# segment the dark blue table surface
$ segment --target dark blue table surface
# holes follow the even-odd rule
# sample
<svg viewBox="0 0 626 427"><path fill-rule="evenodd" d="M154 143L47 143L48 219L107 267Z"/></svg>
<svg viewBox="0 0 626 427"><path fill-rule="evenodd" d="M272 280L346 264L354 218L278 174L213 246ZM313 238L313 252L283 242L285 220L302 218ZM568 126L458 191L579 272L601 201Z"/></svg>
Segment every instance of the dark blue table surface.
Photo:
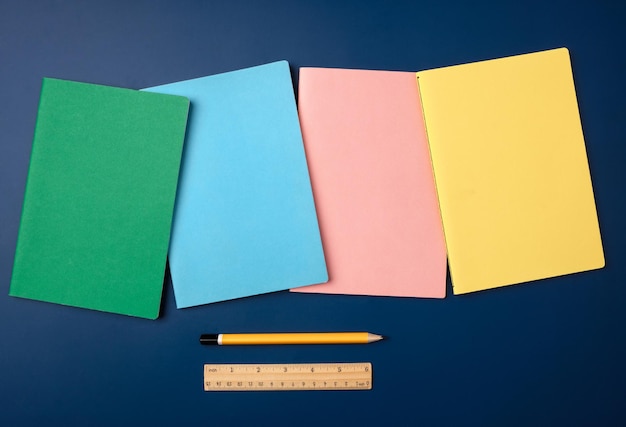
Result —
<svg viewBox="0 0 626 427"><path fill-rule="evenodd" d="M431 426L626 425L626 332L624 160L626 140L625 74L626 3L615 1L403 1L284 1L280 2L190 1L4 1L0 1L0 426L36 425L264 425L420 425ZM170 281L166 276L161 318L151 321L8 297L8 293L41 80L47 76L137 89L285 59L290 62L295 81L300 66L338 67L413 71L552 48L564 46L570 49L606 257L605 269L462 296L452 296L449 278L447 299L439 300L290 294L282 292L177 311ZM207 393L202 390L202 363L334 362L369 361L374 364L374 389L360 392ZM304 346L237 348L209 348L198 345L199 333L219 331L274 331L367 330L389 336L385 341L365 346Z"/></svg>

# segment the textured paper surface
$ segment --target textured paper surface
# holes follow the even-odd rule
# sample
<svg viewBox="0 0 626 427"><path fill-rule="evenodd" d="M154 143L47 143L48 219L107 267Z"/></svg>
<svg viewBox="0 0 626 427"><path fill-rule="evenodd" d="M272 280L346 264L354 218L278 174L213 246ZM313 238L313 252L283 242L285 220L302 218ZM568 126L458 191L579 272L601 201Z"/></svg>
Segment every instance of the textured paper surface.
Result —
<svg viewBox="0 0 626 427"><path fill-rule="evenodd" d="M159 312L172 216L189 103L185 98L44 78L41 94L10 291L9 295L147 318L156 318Z"/></svg>
<svg viewBox="0 0 626 427"><path fill-rule="evenodd" d="M150 91L188 96L192 103L177 199L169 259L177 307L181 308L281 290L326 281L327 275L288 63L281 61L252 68L150 88Z"/></svg>
<svg viewBox="0 0 626 427"><path fill-rule="evenodd" d="M330 278L328 284L299 288L294 291L305 292L441 298L445 297L446 261L444 241L418 92L414 73L380 71L302 68L300 72L299 97L299 110Z"/></svg>
<svg viewBox="0 0 626 427"><path fill-rule="evenodd" d="M454 293L458 294L604 267L604 257L568 51L562 48L553 50L420 72L418 78L443 221Z"/></svg>

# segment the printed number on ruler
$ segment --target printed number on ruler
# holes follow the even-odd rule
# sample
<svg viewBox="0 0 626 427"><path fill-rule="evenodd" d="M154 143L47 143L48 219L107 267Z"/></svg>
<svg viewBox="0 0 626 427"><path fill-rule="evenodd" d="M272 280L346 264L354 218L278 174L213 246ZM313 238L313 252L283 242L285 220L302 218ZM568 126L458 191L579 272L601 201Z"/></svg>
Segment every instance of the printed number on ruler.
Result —
<svg viewBox="0 0 626 427"><path fill-rule="evenodd" d="M326 363L304 364L204 364L204 391L256 391L315 390L368 390L372 388L372 365L368 362L360 363Z"/></svg>

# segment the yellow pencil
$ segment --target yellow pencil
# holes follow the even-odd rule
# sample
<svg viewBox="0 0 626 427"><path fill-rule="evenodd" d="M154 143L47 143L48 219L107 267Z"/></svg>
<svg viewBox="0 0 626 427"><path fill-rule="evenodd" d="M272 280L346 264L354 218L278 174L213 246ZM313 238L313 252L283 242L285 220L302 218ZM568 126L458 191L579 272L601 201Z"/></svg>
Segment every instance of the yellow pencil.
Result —
<svg viewBox="0 0 626 427"><path fill-rule="evenodd" d="M321 333L254 333L232 334L203 334L200 338L200 343L204 345L269 345L292 344L365 344L381 340L383 336L365 332L323 332Z"/></svg>

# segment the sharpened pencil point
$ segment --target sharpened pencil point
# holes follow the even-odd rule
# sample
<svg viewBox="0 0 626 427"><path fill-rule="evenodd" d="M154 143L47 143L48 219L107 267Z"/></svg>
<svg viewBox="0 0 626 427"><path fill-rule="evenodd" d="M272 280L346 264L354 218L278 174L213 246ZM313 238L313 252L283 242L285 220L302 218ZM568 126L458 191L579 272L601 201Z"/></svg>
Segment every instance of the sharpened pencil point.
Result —
<svg viewBox="0 0 626 427"><path fill-rule="evenodd" d="M383 339L384 337L381 335L374 334L370 333L368 333L368 343L370 343L378 341Z"/></svg>

